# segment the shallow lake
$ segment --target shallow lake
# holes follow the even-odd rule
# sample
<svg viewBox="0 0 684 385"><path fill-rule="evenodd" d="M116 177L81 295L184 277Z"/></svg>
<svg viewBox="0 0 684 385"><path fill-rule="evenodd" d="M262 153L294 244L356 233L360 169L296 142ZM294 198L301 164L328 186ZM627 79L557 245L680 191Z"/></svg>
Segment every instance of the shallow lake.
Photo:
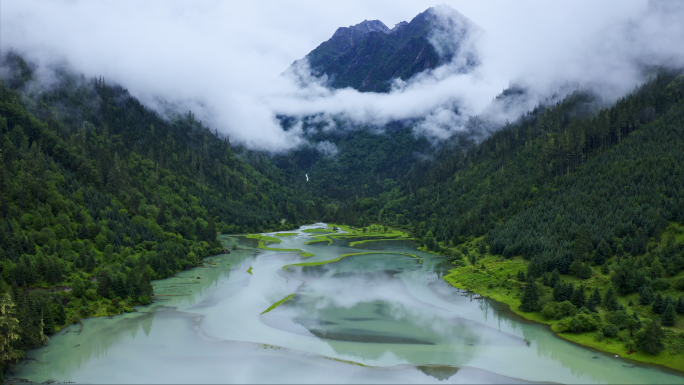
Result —
<svg viewBox="0 0 684 385"><path fill-rule="evenodd" d="M46 346L27 352L27 357L6 379L21 378L36 382L117 383L516 383L539 382L580 383L684 383L684 377L678 374L587 349L555 337L546 326L526 322L497 303L453 288L440 278L446 271L443 258L418 251L410 241L387 241L369 242L350 247L347 240L304 245L318 234L301 231L325 225L303 226L295 236L284 237L274 248L297 249L316 254L306 259L293 252L255 250L256 242L239 237L220 237L229 248L234 244L240 245L237 251L207 259L204 267L178 273L176 277L154 282L155 303L120 316L85 319L82 326L73 324L54 335ZM286 266L299 263L326 261L355 253L336 262L313 266ZM267 312L272 305L292 295L289 299Z"/></svg>

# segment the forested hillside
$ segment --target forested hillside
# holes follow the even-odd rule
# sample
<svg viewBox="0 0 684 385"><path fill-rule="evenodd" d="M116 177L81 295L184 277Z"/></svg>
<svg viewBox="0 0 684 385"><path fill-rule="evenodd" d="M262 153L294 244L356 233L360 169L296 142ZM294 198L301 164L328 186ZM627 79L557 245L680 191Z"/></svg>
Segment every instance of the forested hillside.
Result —
<svg viewBox="0 0 684 385"><path fill-rule="evenodd" d="M323 153L314 145L296 149L284 154L273 155L271 162L285 173L294 188L304 189L316 198L323 199L324 204L335 204L335 208L328 208L320 219L332 221L344 219L344 206L361 198L374 198L396 186L422 154L429 153L432 149L429 141L423 136L416 136L411 125L398 122L386 125L382 130L368 127L360 127L352 129L325 130L315 126L306 126L306 130L310 132L308 139L314 143L324 143L333 145L335 153ZM304 178L306 173L309 177L309 182Z"/></svg>
<svg viewBox="0 0 684 385"><path fill-rule="evenodd" d="M359 222L382 220L389 224L406 226L423 241L426 248L448 255L457 268L447 280L512 303L535 319L554 324L554 331L578 333L565 338L614 352L613 344L629 351L637 350L653 363L683 354L684 304L684 166L684 77L676 72L662 71L649 82L617 102L614 106L591 113L591 95L577 93L549 108L535 110L478 145L441 156L441 161L428 167L418 164L403 182L403 187L383 195L374 206L356 213ZM586 331L596 331L592 340L580 335ZM668 355L652 360L664 348ZM512 296L512 289L526 288ZM520 258L526 261L520 270ZM660 329L661 324L674 329Z"/></svg>
<svg viewBox="0 0 684 385"><path fill-rule="evenodd" d="M40 88L30 66L19 56L10 53L3 63L9 67L9 76L0 85L0 268L1 317L14 314L19 323L11 323L4 317L0 323L0 365L19 357L25 349L41 344L59 327L93 315L116 314L134 305L149 303L152 292L151 280L171 276L177 271L202 264L203 257L221 252L222 246L216 239L217 232L256 232L295 227L300 219L300 209L311 206L298 194L279 184L280 172L272 166L264 168L265 176L236 156L227 139L222 139L194 119L192 113L167 121L143 106L122 87L107 85L103 79L87 79L58 70L56 83L47 88Z"/></svg>
<svg viewBox="0 0 684 385"><path fill-rule="evenodd" d="M539 202L550 202L554 197L566 194L579 177L594 178L596 184L619 171L646 190L630 190L629 181L615 181L614 188L625 190L622 194L634 197L640 205L621 205L623 210L657 210L643 215L653 222L645 239L653 236L658 222L681 219L681 184L677 183L676 167L669 165L681 154L675 143L662 149L663 153L650 153L653 149L647 142L675 135L667 130L682 129L674 120L664 124L662 118L680 108L684 84L681 75L661 74L640 89L622 99L614 106L589 115L584 114L593 99L589 94L575 93L551 108L539 108L499 131L479 145L473 145L466 151L458 149L442 157L440 162L417 164L403 182L404 187L382 197L383 202L376 209L388 220L398 223L410 223L424 237L429 231L437 242L447 245L459 244L468 237L478 237L495 230L489 239L494 251L508 255L522 254L530 257L543 251L544 246L523 246L523 241L503 240L506 223ZM618 237L631 249L634 239L641 239L637 233L616 229L605 234L605 241L611 243ZM593 220L578 222L575 217L561 215L557 222L576 228ZM631 159L637 158L634 164L627 163L630 159L613 159L615 151L631 151ZM611 221L614 226L633 227L630 221ZM562 231L564 241L571 242L572 231ZM606 192L594 191L606 202ZM632 132L641 132L637 137L631 139ZM644 137L646 129L655 131ZM598 167L605 162L611 162L609 166ZM558 241L559 252L565 248ZM588 188L585 180L578 183ZM653 168L643 167L653 162ZM595 230L595 236L603 233Z"/></svg>

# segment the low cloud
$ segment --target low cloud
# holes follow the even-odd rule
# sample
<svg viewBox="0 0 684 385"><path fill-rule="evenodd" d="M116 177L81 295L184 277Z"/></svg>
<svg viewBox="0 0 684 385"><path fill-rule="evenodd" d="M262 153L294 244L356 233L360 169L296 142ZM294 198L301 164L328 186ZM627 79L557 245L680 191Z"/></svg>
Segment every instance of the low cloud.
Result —
<svg viewBox="0 0 684 385"><path fill-rule="evenodd" d="M328 141L320 141L322 142L317 142L315 146L316 146L317 150L319 151L326 156L328 156L332 157L336 156L338 152L338 148L335 144Z"/></svg>
<svg viewBox="0 0 684 385"><path fill-rule="evenodd" d="M465 41L453 62L405 81L396 81L388 94L361 93L351 89L330 90L323 80L309 77L305 65L282 77L283 71L333 34L337 27L352 25L366 19L381 19L387 26L411 18L435 4L428 1L404 1L348 2L338 4L303 1L280 3L193 2L150 0L144 2L124 1L78 1L10 0L0 3L0 46L3 51L14 49L36 63L43 78L50 79L49 67L63 62L89 77L104 76L109 83L120 83L145 104L162 112L169 109L183 112L191 109L200 120L247 147L278 152L305 144L307 138L301 124L282 128L279 114L324 121L328 131L337 129L336 121L379 127L394 120L414 121L417 133L442 139L462 130L468 118L480 114L500 125L541 102L579 87L595 89L608 102L628 92L644 80L643 68L657 65L684 66L684 5L676 1L624 0L619 7L605 2L577 1L565 3L537 1L450 1L446 3L482 27L483 33ZM504 101L493 99L512 82L527 90L525 96ZM455 49L449 36L440 29L430 38L440 53ZM468 54L476 51L480 65L466 74L460 69ZM437 6L444 24L453 21L453 11ZM322 145L321 151L335 152L330 146Z"/></svg>
<svg viewBox="0 0 684 385"><path fill-rule="evenodd" d="M454 131L460 131L465 126L466 120L463 115L459 115L451 109L442 107L432 111L421 121L417 125L415 129L418 134L423 134L429 137L434 137L440 139L447 139L452 135Z"/></svg>

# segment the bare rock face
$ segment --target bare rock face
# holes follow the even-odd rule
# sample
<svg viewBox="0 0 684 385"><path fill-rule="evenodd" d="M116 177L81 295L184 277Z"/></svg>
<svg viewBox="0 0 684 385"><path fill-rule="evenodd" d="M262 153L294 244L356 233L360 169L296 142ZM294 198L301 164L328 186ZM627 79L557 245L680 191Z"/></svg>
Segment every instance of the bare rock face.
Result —
<svg viewBox="0 0 684 385"><path fill-rule="evenodd" d="M319 77L326 76L331 87L338 88L350 87L361 91L388 92L392 79L398 78L405 80L422 71L429 70L453 61L458 58L459 71L466 72L478 64L477 55L474 51L472 42L481 32L480 27L455 10L445 5L430 8L409 22L399 22L391 30L379 20L366 20L354 26L338 28L331 38L320 45L306 56L313 76Z"/></svg>
<svg viewBox="0 0 684 385"><path fill-rule="evenodd" d="M321 69L334 64L339 57L352 49L355 45L359 43L371 32L388 33L392 31L380 21L376 20L370 21L366 20L356 25L338 28L331 38L322 44L306 57L310 60L310 56L314 53L320 65L311 68L315 76L322 75Z"/></svg>
<svg viewBox="0 0 684 385"><path fill-rule="evenodd" d="M385 24L378 20L373 20L369 21L365 19L364 21L354 26L350 26L349 28L359 31L365 34L372 32L379 32L390 33L391 31Z"/></svg>

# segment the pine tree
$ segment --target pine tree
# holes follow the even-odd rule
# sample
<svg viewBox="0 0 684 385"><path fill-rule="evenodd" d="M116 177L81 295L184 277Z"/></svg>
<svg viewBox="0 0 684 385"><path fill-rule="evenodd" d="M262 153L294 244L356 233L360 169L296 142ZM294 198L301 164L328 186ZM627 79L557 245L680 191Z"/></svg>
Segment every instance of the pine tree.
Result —
<svg viewBox="0 0 684 385"><path fill-rule="evenodd" d="M606 259L600 254L599 254L597 250L595 250L590 254L591 258L597 266L603 265L604 264Z"/></svg>
<svg viewBox="0 0 684 385"><path fill-rule="evenodd" d="M652 308L652 311L656 314L662 314L665 308L665 305L664 300L662 296L659 292L655 297Z"/></svg>
<svg viewBox="0 0 684 385"><path fill-rule="evenodd" d="M87 272L92 272L96 265L93 254L89 252L88 252L85 260L84 269Z"/></svg>
<svg viewBox="0 0 684 385"><path fill-rule="evenodd" d="M589 252L594 248L591 241L591 235L585 226L580 226L575 237L575 239L572 244L572 250L575 258L584 260L585 254Z"/></svg>
<svg viewBox="0 0 684 385"><path fill-rule="evenodd" d="M609 268L608 264L605 263L601 265L601 273L605 275L609 274L610 271Z"/></svg>
<svg viewBox="0 0 684 385"><path fill-rule="evenodd" d="M592 274L592 270L589 264L587 263L581 263L580 267L578 269L577 274L578 278L582 279L586 279L591 278Z"/></svg>
<svg viewBox="0 0 684 385"><path fill-rule="evenodd" d="M666 326L672 326L674 325L676 321L676 316L674 304L670 303L665 307L661 318L662 320L662 324Z"/></svg>
<svg viewBox="0 0 684 385"><path fill-rule="evenodd" d="M651 266L651 278L655 279L658 278L662 277L663 269L662 265L658 257L656 257Z"/></svg>
<svg viewBox="0 0 684 385"><path fill-rule="evenodd" d="M55 299L55 310L53 314L55 318L55 320L58 325L62 325L65 324L66 320L66 316L67 316L65 307L62 302L57 296Z"/></svg>
<svg viewBox="0 0 684 385"><path fill-rule="evenodd" d="M651 290L650 286L644 285L640 290L639 292L640 296L640 300L639 300L641 305L648 305L652 303L654 299L654 295L652 290Z"/></svg>
<svg viewBox="0 0 684 385"><path fill-rule="evenodd" d="M549 275L550 274L546 273L544 274L543 275L541 281L544 286L549 286Z"/></svg>
<svg viewBox="0 0 684 385"><path fill-rule="evenodd" d="M676 308L676 312L680 314L684 314L684 301L682 297L683 296L679 296L677 302Z"/></svg>
<svg viewBox="0 0 684 385"><path fill-rule="evenodd" d="M15 305L9 293L0 296L0 363L3 364L0 368L0 372L5 370L4 364L12 362L22 357L23 353L17 346L20 342L20 329L19 322L15 315Z"/></svg>
<svg viewBox="0 0 684 385"><path fill-rule="evenodd" d="M526 278L525 275L525 274L521 269L517 274L517 280L521 282L524 282Z"/></svg>
<svg viewBox="0 0 684 385"><path fill-rule="evenodd" d="M632 324L632 328L630 330L630 335L633 335L633 332L642 328L642 322L637 312L636 311L633 313L633 317L636 322Z"/></svg>
<svg viewBox="0 0 684 385"><path fill-rule="evenodd" d="M79 225L78 238L82 239L86 239L89 237L87 228L84 223L84 225ZM79 267L78 265L77 267Z"/></svg>
<svg viewBox="0 0 684 385"><path fill-rule="evenodd" d="M626 256L625 255L625 253L624 246L620 243L618 243L616 247L616 251L615 254L617 258L617 262L619 266L620 265L622 257Z"/></svg>
<svg viewBox="0 0 684 385"><path fill-rule="evenodd" d="M603 305L607 310L611 311L615 311L619 309L619 305L617 301L617 298L614 291L613 291L612 287L610 287L607 292L603 300Z"/></svg>
<svg viewBox="0 0 684 385"><path fill-rule="evenodd" d="M73 279L72 286L72 294L78 298L82 297L85 293L85 286L81 278L77 276Z"/></svg>
<svg viewBox="0 0 684 385"><path fill-rule="evenodd" d="M41 323L43 332L46 336L46 342L47 340L47 336L53 333L55 328L53 315L48 302L44 302L42 307L41 316Z"/></svg>
<svg viewBox="0 0 684 385"><path fill-rule="evenodd" d="M160 206L159 210L155 219L157 223L160 227L165 228L165 226L168 222L168 220L165 212L165 208L162 204L162 206Z"/></svg>
<svg viewBox="0 0 684 385"><path fill-rule="evenodd" d="M602 238L597 247L596 254L594 257L594 260L597 265L602 265L604 264L611 253L610 247L606 241Z"/></svg>
<svg viewBox="0 0 684 385"><path fill-rule="evenodd" d="M555 285L559 282L561 278L559 273L557 269L553 269L555 270L552 272L551 278L549 282L549 286L551 287L555 287Z"/></svg>
<svg viewBox="0 0 684 385"><path fill-rule="evenodd" d="M145 269L141 275L139 283L139 290L142 296L149 297L153 294L153 289L151 283L151 279L149 273L147 269Z"/></svg>
<svg viewBox="0 0 684 385"><path fill-rule="evenodd" d="M565 295L565 286L561 280L557 281L553 288L553 293L554 301L557 302L562 302L566 300Z"/></svg>
<svg viewBox="0 0 684 385"><path fill-rule="evenodd" d="M526 285L521 302L520 308L522 311L529 312L537 310L538 303L539 297L539 290L537 286L536 282L532 281Z"/></svg>
<svg viewBox="0 0 684 385"><path fill-rule="evenodd" d="M216 237L217 235L215 222L213 218L214 217L210 217L207 225L204 231L204 240L208 242L211 246L212 245L216 242Z"/></svg>
<svg viewBox="0 0 684 385"><path fill-rule="evenodd" d="M600 305L601 303L601 296L600 292L598 288L595 288L590 297L588 302L587 303L587 307L592 311L596 311L596 306Z"/></svg>
<svg viewBox="0 0 684 385"><path fill-rule="evenodd" d="M661 352L664 348L663 339L664 333L658 320L648 321L645 328L639 331L636 336L636 344L637 348L647 353L655 355Z"/></svg>
<svg viewBox="0 0 684 385"><path fill-rule="evenodd" d="M586 304L586 295L584 286L580 284L574 291L571 301L578 309L584 307Z"/></svg>
<svg viewBox="0 0 684 385"><path fill-rule="evenodd" d="M563 292L564 292L563 296L564 300L571 301L574 295L575 291L575 286L571 283L568 282L567 284L563 285Z"/></svg>
<svg viewBox="0 0 684 385"><path fill-rule="evenodd" d="M541 276L542 272L538 264L537 264L534 260L529 262L527 269L527 279L531 281L532 280Z"/></svg>
<svg viewBox="0 0 684 385"><path fill-rule="evenodd" d="M106 269L99 274L98 279L98 284L96 292L98 296L109 297L109 292L111 288L111 282L110 275Z"/></svg>
<svg viewBox="0 0 684 385"><path fill-rule="evenodd" d="M128 202L128 208L130 212L132 215L136 215L138 212L140 204L140 199L138 195L134 189L133 191Z"/></svg>

